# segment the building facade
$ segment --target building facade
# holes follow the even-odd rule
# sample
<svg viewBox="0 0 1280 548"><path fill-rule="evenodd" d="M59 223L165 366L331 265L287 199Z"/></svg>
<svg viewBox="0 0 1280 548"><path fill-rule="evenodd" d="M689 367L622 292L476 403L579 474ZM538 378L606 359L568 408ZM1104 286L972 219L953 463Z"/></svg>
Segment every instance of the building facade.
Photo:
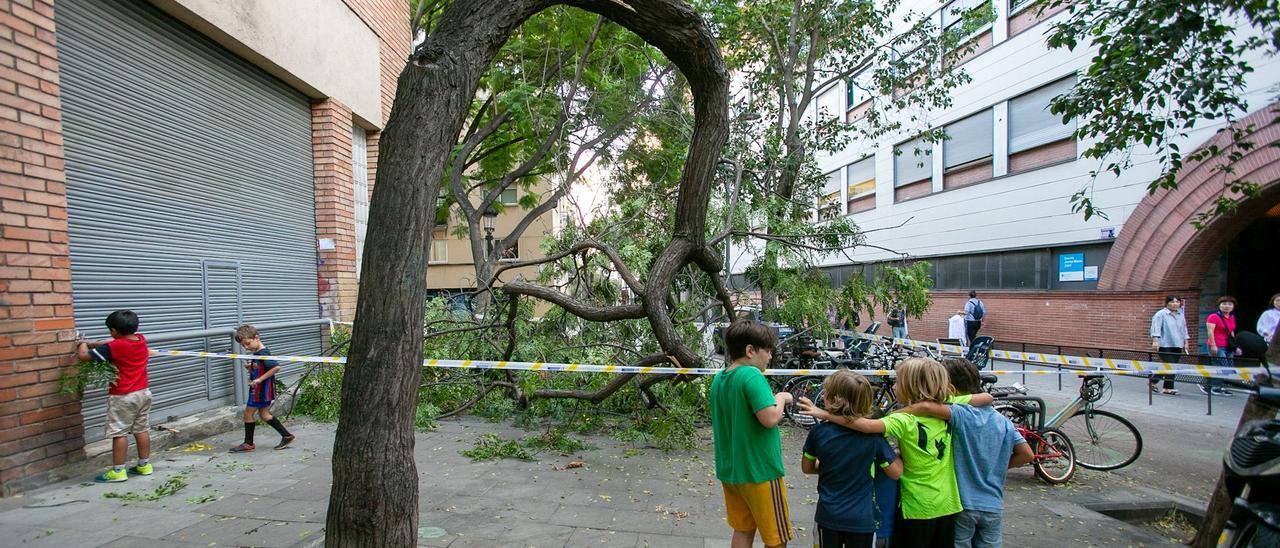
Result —
<svg viewBox="0 0 1280 548"><path fill-rule="evenodd" d="M1242 123L1257 125L1256 145L1235 164L1237 175L1263 185L1263 195L1242 201L1240 210L1198 230L1190 223L1223 189L1221 176L1202 164L1185 167L1177 190L1148 195L1147 186L1161 171L1155 155L1148 150L1134 150L1133 165L1119 176L1091 175L1102 163L1079 157L1088 144L1071 137L1075 128L1046 111L1050 99L1075 85L1076 76L1087 68L1094 51L1086 46L1073 51L1049 48L1044 41L1053 23L1066 17L1061 8L1040 10L1045 3L1034 0L993 0L995 21L971 35L974 50L958 62L973 80L953 90L951 106L930 114L929 124L878 143L853 142L839 152L817 158L828 179L816 208L816 217L846 215L866 231L869 247L852 250L849 256L829 257L823 266L837 285L856 275L872 276L877 264L894 264L904 255L930 261L935 277L934 306L924 317L908 322L913 339L946 337L947 318L963 306L969 290L978 291L988 313L981 334L1009 341L1096 348L1149 349L1148 322L1168 294L1186 298L1192 332L1200 332L1219 295L1237 296L1242 325L1252 326L1271 295L1280 291L1280 262L1266 257L1264 244L1280 235L1280 150L1273 146L1280 134L1269 111L1275 108L1269 89L1280 77L1275 58L1254 58L1247 96L1252 111ZM861 75L822 91L813 108L812 116L838 116L854 123L872 104ZM954 12L984 1L910 2L911 7L932 15L942 27L955 23ZM1207 124L1178 143L1183 152L1224 142L1221 122ZM1089 219L1071 211L1070 197L1093 182L1092 197L1108 216ZM734 250L732 272L741 273L754 257L751 248ZM943 127L950 139L934 144L916 138L923 129Z"/></svg>
<svg viewBox="0 0 1280 548"><path fill-rule="evenodd" d="M59 391L59 378L72 369L76 331L99 340L107 336L103 320L109 311L129 307L141 317L141 332L153 334L232 327L242 322L295 325L264 331L264 339L276 353L317 352L323 345L322 319L350 320L355 308L357 274L378 143L410 45L408 4L395 0L314 0L301 9L295 3L246 0L18 0L0 5L0 254L0 488L82 458L86 443L101 438L105 401L101 391L90 391L82 397ZM155 358L148 371L154 396L153 422L235 402L234 370L222 360ZM227 350L228 339L207 337L152 343L152 348Z"/></svg>

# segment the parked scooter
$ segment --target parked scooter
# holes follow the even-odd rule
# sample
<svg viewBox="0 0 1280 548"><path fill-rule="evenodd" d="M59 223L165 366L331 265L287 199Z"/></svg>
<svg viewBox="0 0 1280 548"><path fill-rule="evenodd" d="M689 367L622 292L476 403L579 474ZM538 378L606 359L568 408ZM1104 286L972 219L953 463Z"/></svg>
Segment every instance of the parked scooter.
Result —
<svg viewBox="0 0 1280 548"><path fill-rule="evenodd" d="M1233 440L1224 459L1226 487L1233 500L1232 514L1227 525L1227 546L1234 548L1280 547L1280 419L1269 419L1248 423ZM1267 345L1257 334L1242 332L1236 338L1245 355L1259 360L1271 375L1265 356ZM1266 405L1280 409L1280 388L1259 385L1256 396Z"/></svg>

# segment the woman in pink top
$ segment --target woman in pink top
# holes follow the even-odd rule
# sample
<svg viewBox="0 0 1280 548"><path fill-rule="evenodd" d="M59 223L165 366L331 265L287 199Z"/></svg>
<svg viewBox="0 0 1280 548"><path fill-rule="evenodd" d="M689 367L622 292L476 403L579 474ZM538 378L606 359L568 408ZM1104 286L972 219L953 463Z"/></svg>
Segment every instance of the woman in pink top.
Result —
<svg viewBox="0 0 1280 548"><path fill-rule="evenodd" d="M1235 342L1236 318L1233 313L1236 302L1235 298L1230 296L1223 296L1218 299L1218 311L1210 315L1206 320L1207 342L1210 355L1214 357L1213 362L1215 366L1226 367L1231 367L1236 350ZM1221 380L1214 382L1212 378L1208 380L1213 384L1204 384L1200 385L1201 392L1207 394L1211 392L1215 395L1230 396L1234 394L1221 386Z"/></svg>

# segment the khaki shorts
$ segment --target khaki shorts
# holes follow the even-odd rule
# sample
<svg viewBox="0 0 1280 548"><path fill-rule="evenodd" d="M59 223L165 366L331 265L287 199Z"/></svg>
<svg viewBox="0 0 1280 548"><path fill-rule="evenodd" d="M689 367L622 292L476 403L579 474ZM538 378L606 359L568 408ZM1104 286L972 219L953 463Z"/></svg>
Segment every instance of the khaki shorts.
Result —
<svg viewBox="0 0 1280 548"><path fill-rule="evenodd" d="M107 402L105 437L112 438L147 432L149 427L148 421L152 400L151 392L147 388L122 395L109 395Z"/></svg>
<svg viewBox="0 0 1280 548"><path fill-rule="evenodd" d="M746 532L759 531L761 539L766 546L777 546L788 542L795 537L789 517L785 482L782 477L768 482L740 484L722 484L725 501L727 522L735 531Z"/></svg>

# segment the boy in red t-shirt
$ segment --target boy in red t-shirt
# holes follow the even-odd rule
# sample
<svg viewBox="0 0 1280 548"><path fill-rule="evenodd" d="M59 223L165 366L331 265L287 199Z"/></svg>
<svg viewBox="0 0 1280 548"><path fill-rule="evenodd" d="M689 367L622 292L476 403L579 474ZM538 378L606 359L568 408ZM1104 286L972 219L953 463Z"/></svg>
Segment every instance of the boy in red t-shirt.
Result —
<svg viewBox="0 0 1280 548"><path fill-rule="evenodd" d="M81 361L113 362L117 371L116 378L108 387L106 437L112 439L113 468L94 478L98 482L122 482L127 480L129 475L152 475L153 468L149 461L150 445L148 417L152 399L148 386L146 366L150 355L144 335L136 333L139 323L138 315L128 310L119 310L110 314L105 322L112 337L110 341L80 341L77 347L77 356ZM134 435L137 444L138 464L125 470L129 433Z"/></svg>

